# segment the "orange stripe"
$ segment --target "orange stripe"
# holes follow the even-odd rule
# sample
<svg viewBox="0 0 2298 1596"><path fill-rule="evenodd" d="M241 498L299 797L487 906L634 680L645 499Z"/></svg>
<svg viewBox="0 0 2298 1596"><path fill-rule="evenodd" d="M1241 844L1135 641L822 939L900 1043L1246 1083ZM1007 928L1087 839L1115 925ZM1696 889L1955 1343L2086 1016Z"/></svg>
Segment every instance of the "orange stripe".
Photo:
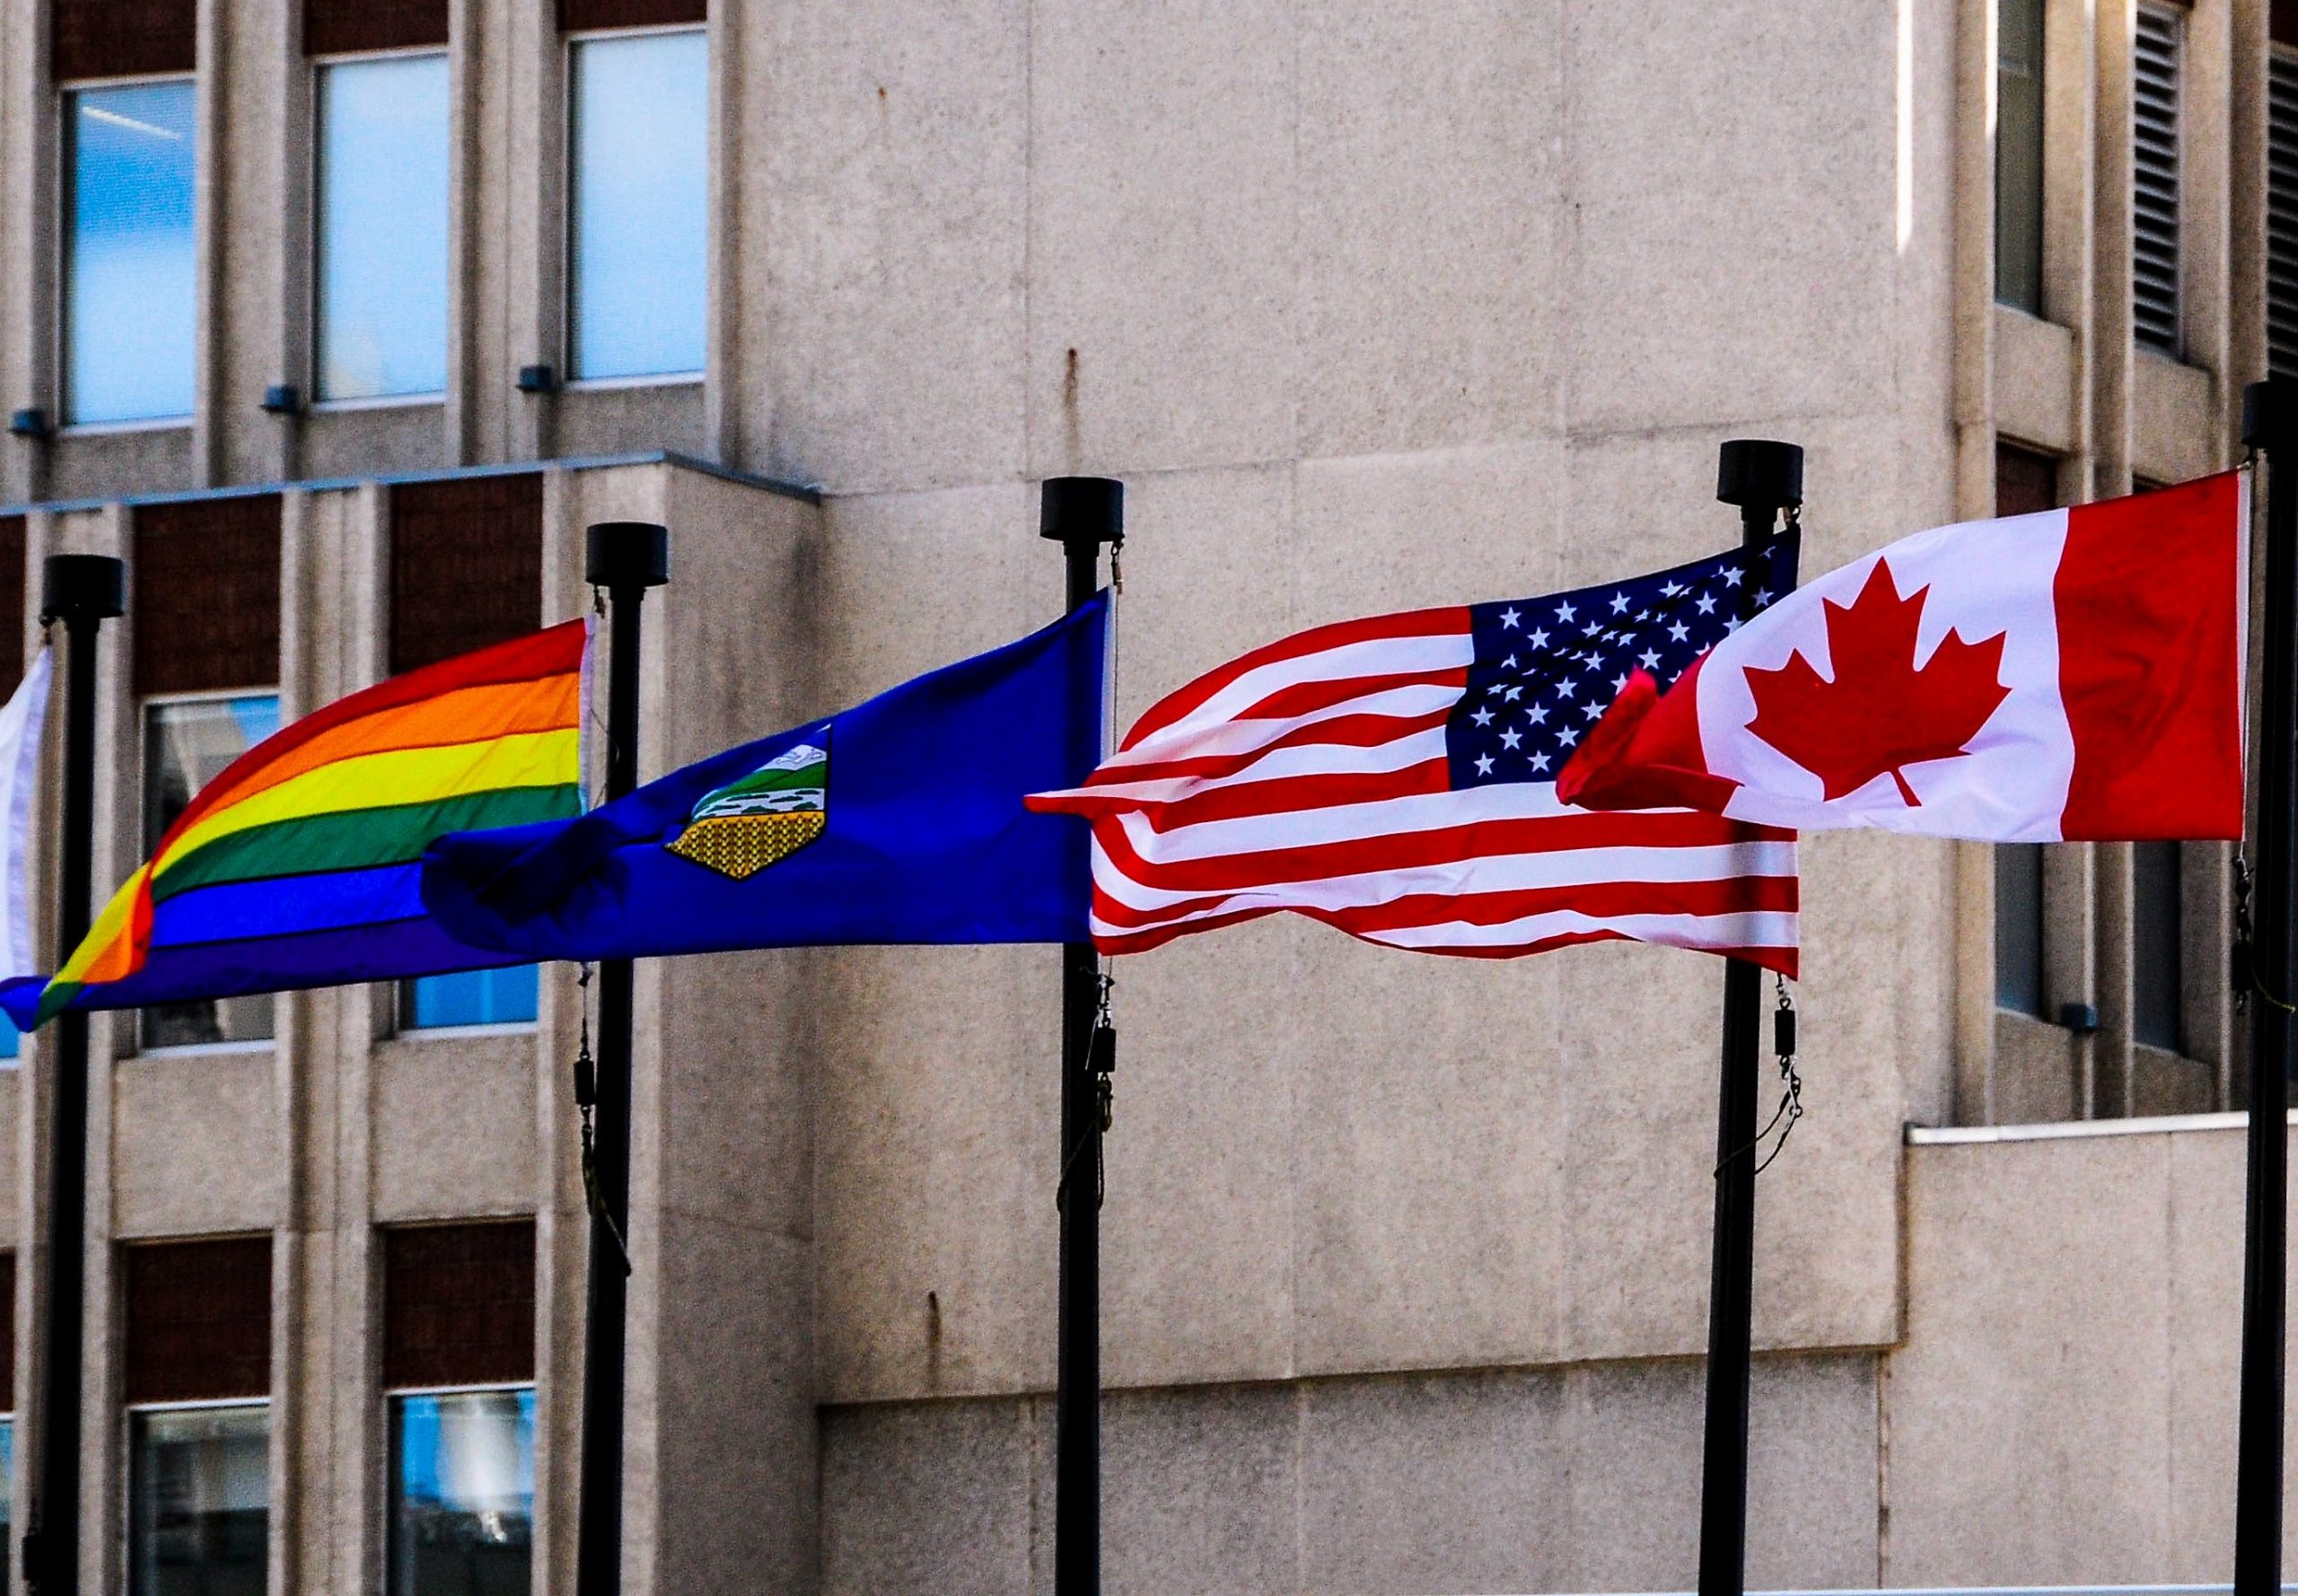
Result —
<svg viewBox="0 0 2298 1596"><path fill-rule="evenodd" d="M580 676L573 672L520 682L470 687L383 710L333 728L253 772L205 806L210 815L319 767L366 754L485 741L509 735L566 729L580 723Z"/></svg>

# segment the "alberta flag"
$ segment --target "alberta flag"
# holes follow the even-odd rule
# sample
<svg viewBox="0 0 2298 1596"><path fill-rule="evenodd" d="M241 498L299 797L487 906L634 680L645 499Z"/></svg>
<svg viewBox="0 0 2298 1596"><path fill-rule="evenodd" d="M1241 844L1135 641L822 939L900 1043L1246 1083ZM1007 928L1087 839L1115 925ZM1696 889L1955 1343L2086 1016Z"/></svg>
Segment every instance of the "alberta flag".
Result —
<svg viewBox="0 0 2298 1596"><path fill-rule="evenodd" d="M1584 808L1612 811L1675 803L1762 824L1809 829L1860 827L1994 842L2239 838L2243 826L2242 713L2249 514L2246 475L2234 470L2159 491L2058 511L1949 526L1916 534L1819 577L1721 643L1671 686L1649 671L1632 677L1557 780L1558 796Z"/></svg>
<svg viewBox="0 0 2298 1596"><path fill-rule="evenodd" d="M1109 601L1106 595L1023 640L904 683L854 708L736 748L666 776L576 820L443 837L425 855L421 892L431 913L460 940L529 958L585 960L829 944L1052 943L1085 940L1090 889L1087 828L1075 820L1026 811L1023 794L1082 780L1101 753Z"/></svg>

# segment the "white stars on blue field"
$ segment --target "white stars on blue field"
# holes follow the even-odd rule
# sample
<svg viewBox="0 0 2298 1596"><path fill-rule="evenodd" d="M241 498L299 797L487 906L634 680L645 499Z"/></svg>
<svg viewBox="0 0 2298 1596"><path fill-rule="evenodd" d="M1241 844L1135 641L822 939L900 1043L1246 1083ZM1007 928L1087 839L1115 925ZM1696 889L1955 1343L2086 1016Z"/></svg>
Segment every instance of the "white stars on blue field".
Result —
<svg viewBox="0 0 2298 1596"><path fill-rule="evenodd" d="M1552 781L1585 730L1595 723L1636 669L1651 673L1664 689L1700 655L1794 583L1796 550L1789 538L1754 556L1737 551L1631 580L1542 597L1469 607L1476 653L1466 688L1447 724L1448 762L1454 788L1503 782ZM1751 571L1759 580L1743 586ZM1527 624L1537 612L1542 625Z"/></svg>

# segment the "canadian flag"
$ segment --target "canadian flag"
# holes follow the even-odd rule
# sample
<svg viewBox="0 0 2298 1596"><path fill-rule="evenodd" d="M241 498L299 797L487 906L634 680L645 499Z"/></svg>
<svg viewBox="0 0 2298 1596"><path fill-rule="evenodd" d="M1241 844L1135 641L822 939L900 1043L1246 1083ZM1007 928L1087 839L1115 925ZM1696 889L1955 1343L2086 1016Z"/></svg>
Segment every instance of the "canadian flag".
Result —
<svg viewBox="0 0 2298 1596"><path fill-rule="evenodd" d="M1557 796L1591 810L1691 807L1758 823L1811 829L1857 827L1991 841L2239 838L2243 826L2243 670L2246 631L2248 477L2233 470L2160 491L2065 510L1943 527L1915 535L1821 576L1736 629L1664 689L1646 673L1635 673L1558 776Z"/></svg>

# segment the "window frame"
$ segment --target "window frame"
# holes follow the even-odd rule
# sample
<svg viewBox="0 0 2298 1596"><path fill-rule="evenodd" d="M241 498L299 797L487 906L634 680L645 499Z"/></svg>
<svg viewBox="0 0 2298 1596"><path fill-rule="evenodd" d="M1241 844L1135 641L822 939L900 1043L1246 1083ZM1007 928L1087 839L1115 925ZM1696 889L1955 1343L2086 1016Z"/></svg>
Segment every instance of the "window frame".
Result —
<svg viewBox="0 0 2298 1596"><path fill-rule="evenodd" d="M267 696L284 705L282 688L275 685L268 687L223 688L134 696L136 758L135 794L136 804L137 862L147 858L154 843L144 839L149 789L150 711L157 706L221 702ZM134 1008L134 1057L190 1057L243 1054L273 1049L278 1042L278 994L273 994L273 1033L265 1039L153 1045L145 1039L145 1008Z"/></svg>
<svg viewBox="0 0 2298 1596"><path fill-rule="evenodd" d="M97 436L153 432L188 431L195 425L197 411L197 366L202 333L197 285L202 258L197 188L198 153L209 133L199 117L199 72L169 72L58 81L50 84L57 136L51 198L54 230L54 291L48 315L54 360L49 386L58 436ZM68 334L72 300L73 207L72 189L75 162L70 105L82 92L177 83L187 84L192 89L194 115L193 261L195 276L193 392L191 408L171 416L83 423L70 419L72 346Z"/></svg>
<svg viewBox="0 0 2298 1596"><path fill-rule="evenodd" d="M708 318L710 299L708 268L718 230L717 208L709 202L713 153L708 146L708 132L715 106L708 64L715 56L710 22L692 22L577 30L560 34L559 140L562 155L559 240L562 261L558 297L559 344L566 373L560 388L567 393L698 386L707 381L709 369ZM706 267L704 296L705 333L702 365L683 371L610 377L581 377L574 374L577 263L575 162L577 156L575 115L577 47L586 42L698 34L706 43L705 102L706 158L703 231Z"/></svg>
<svg viewBox="0 0 2298 1596"><path fill-rule="evenodd" d="M453 137L454 65L450 44L399 47L390 49L336 52L306 57L305 114L310 133L307 171L310 263L306 285L305 392L311 396L307 408L315 415L443 407L452 385L452 370L447 370L441 388L422 392L351 398L324 398L321 376L323 355L321 299L324 286L321 241L324 219L325 189L322 180L325 153L322 79L328 68L338 66L435 57L446 64L449 75L448 303L443 318L443 344L451 352L454 337L452 292L456 266L452 238L458 153Z"/></svg>

